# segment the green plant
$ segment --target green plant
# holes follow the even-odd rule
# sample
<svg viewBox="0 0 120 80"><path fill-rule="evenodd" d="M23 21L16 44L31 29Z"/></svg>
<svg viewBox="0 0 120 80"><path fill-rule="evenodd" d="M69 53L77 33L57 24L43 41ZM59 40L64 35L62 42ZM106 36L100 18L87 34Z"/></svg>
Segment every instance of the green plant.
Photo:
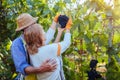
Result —
<svg viewBox="0 0 120 80"><path fill-rule="evenodd" d="M66 14L68 16L72 18L73 22L72 28L71 30L72 38L72 42L70 47L63 55L64 67L65 75L67 80L87 80L87 76L86 72L89 68L88 66L89 61L93 58L98 59L99 62L102 62L101 59L104 59L107 64L109 59L113 62L115 62L109 56L114 55L117 60L118 61L120 60L119 57L119 41L120 39L119 34L119 30L116 26L119 26L120 18L119 11L120 5L119 7L120 1L120 0L114 0L114 8L111 6L105 3L104 0L85 0L85 2L81 4L79 0L51 0L1 0L0 3L0 27L1 25L0 32L0 60L1 58L0 65L3 67L0 67L0 74L1 80L8 80L6 79L13 80L16 75L15 71L13 68L13 63L11 59L10 53L10 49L6 48L7 45L9 45L9 42L13 41L16 37L20 35L20 34L15 32L15 30L17 26L16 22L16 18L19 14L27 12L36 17L37 16L39 17L38 22L42 25L46 32L52 21L53 16L55 16L57 12L58 13ZM108 68L107 78L109 74L112 75L111 70L111 66L106 67ZM109 30L108 24L109 24L112 23L112 26L115 26L114 28L110 28ZM114 75L117 76L116 78L120 75L118 74ZM112 79L113 76L109 76ZM110 45L108 42L109 39ZM112 21L112 22L109 21L113 20ZM119 62L116 62L115 64ZM108 46L111 45L113 46Z"/></svg>
<svg viewBox="0 0 120 80"><path fill-rule="evenodd" d="M106 65L108 72L107 70L106 76L107 80L119 80L120 78L120 69L119 65L120 67L119 62L118 64L114 56L112 56L110 57L111 61Z"/></svg>

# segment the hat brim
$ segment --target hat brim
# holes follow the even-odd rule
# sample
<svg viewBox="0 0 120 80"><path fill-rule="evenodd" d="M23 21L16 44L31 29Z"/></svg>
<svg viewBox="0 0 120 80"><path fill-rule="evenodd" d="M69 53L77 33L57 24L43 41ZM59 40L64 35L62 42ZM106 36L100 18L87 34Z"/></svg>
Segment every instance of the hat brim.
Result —
<svg viewBox="0 0 120 80"><path fill-rule="evenodd" d="M34 19L33 17L33 21L24 26L20 27L22 28L18 28L14 31L20 31L26 28L36 22L37 22L38 18L39 17L35 17Z"/></svg>

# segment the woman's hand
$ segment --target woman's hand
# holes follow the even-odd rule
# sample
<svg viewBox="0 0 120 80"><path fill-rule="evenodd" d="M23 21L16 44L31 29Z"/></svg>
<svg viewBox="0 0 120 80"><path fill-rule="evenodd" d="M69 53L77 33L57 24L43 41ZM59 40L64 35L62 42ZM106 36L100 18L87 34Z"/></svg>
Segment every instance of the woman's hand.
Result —
<svg viewBox="0 0 120 80"><path fill-rule="evenodd" d="M58 33L62 33L65 29L66 28L62 28L58 27Z"/></svg>
<svg viewBox="0 0 120 80"><path fill-rule="evenodd" d="M72 19L70 18L67 23L65 28L70 30L72 23Z"/></svg>
<svg viewBox="0 0 120 80"><path fill-rule="evenodd" d="M61 14L57 14L54 18L54 20L53 18L54 22L58 23L56 22L58 22L58 18L60 15Z"/></svg>
<svg viewBox="0 0 120 80"><path fill-rule="evenodd" d="M51 27L53 30L56 30L56 25L58 22L58 18L60 15L61 14L57 14L53 19L53 21Z"/></svg>

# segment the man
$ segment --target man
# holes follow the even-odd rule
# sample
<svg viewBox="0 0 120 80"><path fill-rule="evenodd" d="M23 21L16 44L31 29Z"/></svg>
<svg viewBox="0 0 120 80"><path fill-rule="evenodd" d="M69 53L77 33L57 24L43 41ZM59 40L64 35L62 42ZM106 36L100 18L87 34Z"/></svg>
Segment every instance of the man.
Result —
<svg viewBox="0 0 120 80"><path fill-rule="evenodd" d="M45 61L42 65L39 66L41 67L36 68L30 65L32 64L29 64L29 56L26 50L25 45L24 37L22 34L21 36L15 39L12 43L11 49L11 53L16 69L16 71L23 74L24 75L35 74L39 73L52 71L55 70L57 65L55 60L49 59ZM21 14L19 17L18 15L17 21L18 29L17 27L16 31L20 31L24 32L24 29L35 23L36 23L37 19L26 13ZM53 38L55 32L56 26L57 21L58 23L58 19L59 15L55 16L55 17L50 28L49 29L46 34L46 44L48 44Z"/></svg>

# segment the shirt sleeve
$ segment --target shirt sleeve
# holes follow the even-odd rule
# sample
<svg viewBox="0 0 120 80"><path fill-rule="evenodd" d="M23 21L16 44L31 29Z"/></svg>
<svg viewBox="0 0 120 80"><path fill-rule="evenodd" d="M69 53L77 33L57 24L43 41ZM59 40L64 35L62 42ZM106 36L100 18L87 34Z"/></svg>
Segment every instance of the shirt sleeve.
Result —
<svg viewBox="0 0 120 80"><path fill-rule="evenodd" d="M58 50L58 44L59 44L61 49L60 50L60 56L61 54L62 53L70 46L71 42L71 34L69 33L65 33L64 38L64 40L62 42L50 44L43 47L42 46L42 50L38 50L41 51L43 50L44 51L43 49L45 49L45 53L49 53L49 56L48 57L52 56L56 57L54 56L59 56L58 53L59 48ZM41 54L43 52L38 53ZM34 58L35 59L36 59L35 55ZM42 56L41 58L43 58ZM34 63L33 61L32 63ZM37 56L38 56L38 55L37 54ZM46 56L47 56L47 55L46 54ZM32 57L33 57L33 56L32 55Z"/></svg>
<svg viewBox="0 0 120 80"><path fill-rule="evenodd" d="M64 40L63 41L59 43L61 47L60 52L61 53L62 53L70 46L71 42L71 34L69 33L65 33L64 38Z"/></svg>
<svg viewBox="0 0 120 80"><path fill-rule="evenodd" d="M46 34L46 40L45 44L49 44L50 41L54 38L55 30L51 28L49 28Z"/></svg>
<svg viewBox="0 0 120 80"><path fill-rule="evenodd" d="M23 70L27 67L30 66L27 61L26 59L26 55L25 50L24 52L22 46L16 45L17 46L13 46L15 45L11 46L11 54L16 68L16 71L21 73L25 75L26 75L25 71Z"/></svg>

